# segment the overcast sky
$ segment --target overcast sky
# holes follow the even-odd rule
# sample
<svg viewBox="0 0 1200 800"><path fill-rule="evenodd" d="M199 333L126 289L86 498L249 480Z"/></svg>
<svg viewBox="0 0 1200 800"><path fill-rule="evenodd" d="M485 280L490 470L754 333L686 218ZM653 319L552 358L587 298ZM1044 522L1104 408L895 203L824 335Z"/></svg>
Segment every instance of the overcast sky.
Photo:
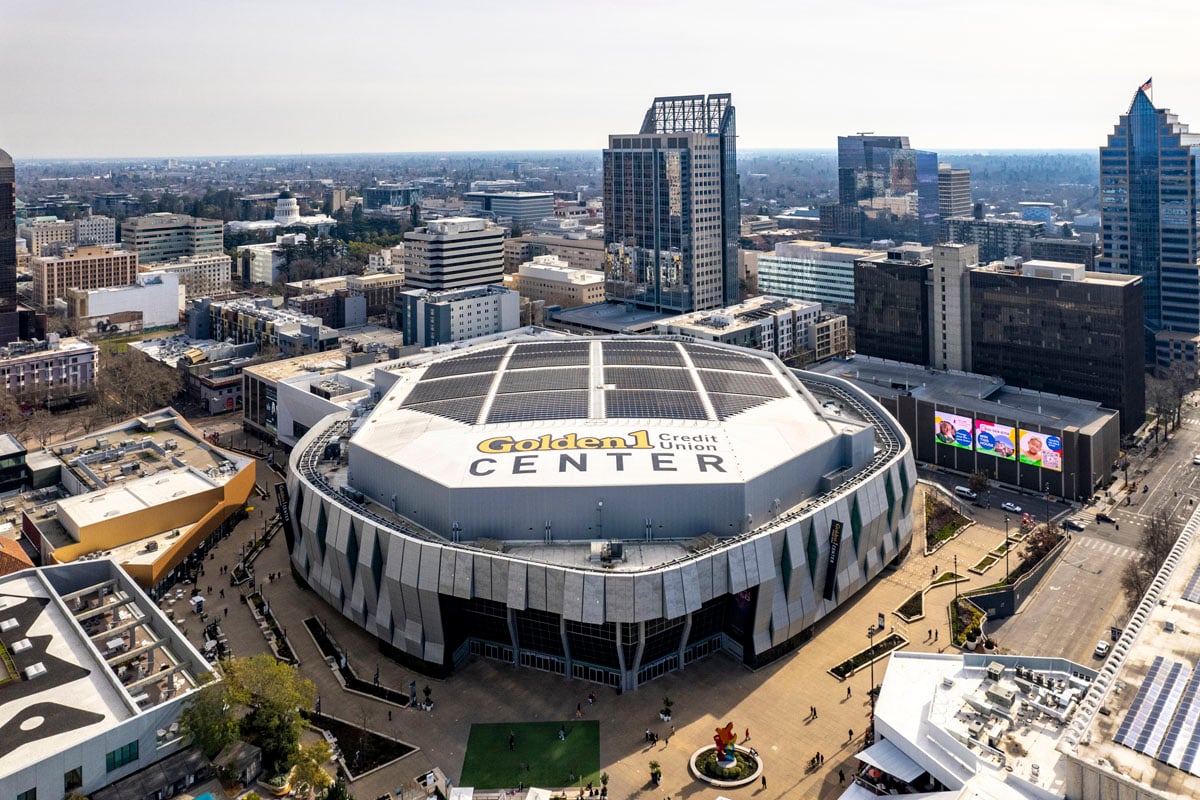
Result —
<svg viewBox="0 0 1200 800"><path fill-rule="evenodd" d="M785 2L686 0L489 0L320 0L179 0L84 2L0 0L0 146L16 158L529 149L601 149L607 134L635 131L655 95L731 92L738 115L739 148L833 148L838 134L866 131L910 136L913 146L927 149L1098 148L1141 82L1153 75L1156 102L1200 126L1200 66L1194 39L1199 12L1194 2L1107 0L994 1L796 0Z"/></svg>

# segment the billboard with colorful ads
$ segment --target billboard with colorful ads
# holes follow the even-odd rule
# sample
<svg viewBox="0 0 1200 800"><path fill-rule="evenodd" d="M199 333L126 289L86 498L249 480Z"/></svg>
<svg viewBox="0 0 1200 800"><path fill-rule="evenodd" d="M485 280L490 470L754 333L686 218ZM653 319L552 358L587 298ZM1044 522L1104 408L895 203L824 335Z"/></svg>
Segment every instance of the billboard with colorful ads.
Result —
<svg viewBox="0 0 1200 800"><path fill-rule="evenodd" d="M963 417L947 412L935 410L935 438L938 443L970 450L973 449L973 420L968 417Z"/></svg>
<svg viewBox="0 0 1200 800"><path fill-rule="evenodd" d="M1057 436L1025 430L1020 430L1020 462L1055 471L1062 472L1062 440Z"/></svg>
<svg viewBox="0 0 1200 800"><path fill-rule="evenodd" d="M996 423L980 420L976 421L976 450L981 453L1010 460L1016 460L1016 441L1014 428Z"/></svg>

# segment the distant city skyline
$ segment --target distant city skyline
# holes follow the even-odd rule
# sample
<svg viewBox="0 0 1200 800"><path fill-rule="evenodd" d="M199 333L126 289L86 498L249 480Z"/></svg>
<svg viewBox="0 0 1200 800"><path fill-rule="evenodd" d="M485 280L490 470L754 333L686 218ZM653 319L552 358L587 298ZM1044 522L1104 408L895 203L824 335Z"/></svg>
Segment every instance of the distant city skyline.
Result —
<svg viewBox="0 0 1200 800"><path fill-rule="evenodd" d="M1200 66L1191 56L1190 26L1178 23L1190 7L1180 2L1079 2L966 5L939 0L910 5L868 0L833 5L752 1L732 7L709 0L636 2L636 24L617 2L600 7L522 0L500 4L471 0L443 6L370 0L338 8L310 1L246 3L218 0L192 7L133 0L119 8L84 3L20 4L7 8L0 32L0 69L12 78L0 85L0 143L15 159L58 158L604 149L607 135L640 118L647 97L729 91L738 109L739 149L832 149L838 136L863 131L908 136L914 147L927 150L1098 149L1142 82L1153 76L1156 104L1194 120L1200 113Z"/></svg>

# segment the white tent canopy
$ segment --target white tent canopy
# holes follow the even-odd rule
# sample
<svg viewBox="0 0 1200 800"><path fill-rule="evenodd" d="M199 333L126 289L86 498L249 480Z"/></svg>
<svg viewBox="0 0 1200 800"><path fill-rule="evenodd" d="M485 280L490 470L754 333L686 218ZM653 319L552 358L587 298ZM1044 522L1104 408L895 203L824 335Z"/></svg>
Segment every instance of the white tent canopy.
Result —
<svg viewBox="0 0 1200 800"><path fill-rule="evenodd" d="M896 747L890 740L882 739L856 755L856 758L869 764L888 774L908 783L913 782L923 774L926 770L915 762Z"/></svg>

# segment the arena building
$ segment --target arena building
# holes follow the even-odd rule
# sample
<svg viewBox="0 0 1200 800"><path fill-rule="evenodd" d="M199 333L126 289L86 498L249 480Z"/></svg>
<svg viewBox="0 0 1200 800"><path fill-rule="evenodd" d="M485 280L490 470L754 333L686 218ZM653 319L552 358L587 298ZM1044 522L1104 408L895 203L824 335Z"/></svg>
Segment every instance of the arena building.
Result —
<svg viewBox="0 0 1200 800"><path fill-rule="evenodd" d="M813 625L860 589L910 545L916 472L910 446L900 426L870 396L840 378L790 371L770 353L689 340L620 336L542 341L521 337L437 356L403 370L368 413L333 413L312 427L293 450L286 494L281 492L294 570L323 599L380 639L383 651L430 674L445 674L471 653L628 689L715 651L725 650L755 667L779 657L810 638Z"/></svg>

